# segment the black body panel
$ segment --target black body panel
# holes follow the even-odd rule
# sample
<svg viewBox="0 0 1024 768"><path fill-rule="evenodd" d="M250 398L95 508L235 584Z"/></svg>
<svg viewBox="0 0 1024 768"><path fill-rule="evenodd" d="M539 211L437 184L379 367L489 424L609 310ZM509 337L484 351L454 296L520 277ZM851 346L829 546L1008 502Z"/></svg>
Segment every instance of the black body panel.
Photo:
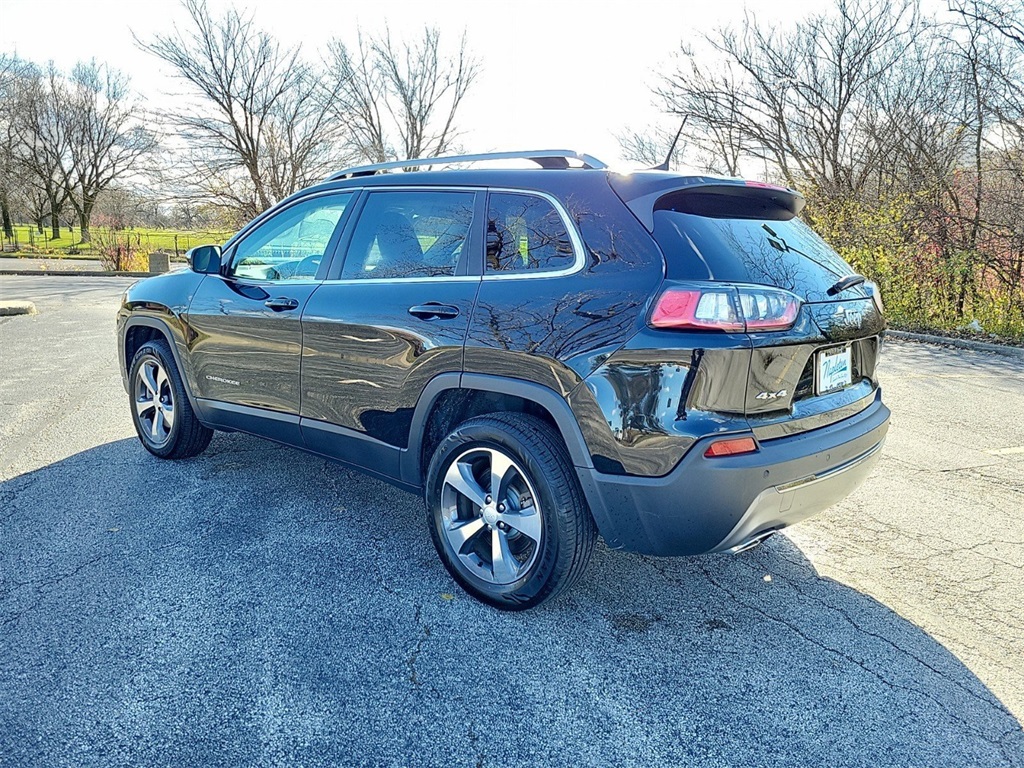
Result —
<svg viewBox="0 0 1024 768"><path fill-rule="evenodd" d="M132 362L125 346L137 332L159 332L170 344L189 393L193 399L198 387L188 349L191 334L185 322L184 314L205 276L188 270L180 270L136 282L125 291L116 319L116 328L118 340L118 356L124 385L127 389L127 371Z"/></svg>
<svg viewBox="0 0 1024 768"><path fill-rule="evenodd" d="M609 546L659 556L691 555L725 550L761 533L795 523L838 502L860 484L873 467L888 430L889 412L876 392L870 405L858 414L827 427L763 443L757 453L713 459L704 458L701 451L707 440L702 441L667 476L655 478L604 475L592 470L577 470L604 539Z"/></svg>
<svg viewBox="0 0 1024 768"><path fill-rule="evenodd" d="M560 175L544 188L562 204L579 239L576 248L582 248L580 268L567 276L549 277L542 275L484 276L467 340L465 359L466 372L522 379L540 384L566 396L642 326L650 297L662 280L664 267L657 247L631 217L622 216L622 206L600 175L588 177L589 184L581 184L578 176Z"/></svg>
<svg viewBox="0 0 1024 768"><path fill-rule="evenodd" d="M188 349L196 377L196 397L298 415L300 403L299 370L302 347L301 315L306 302L318 286L315 281L280 284L238 280L211 275L199 287L188 310L187 319L192 336ZM276 310L267 306L266 302L280 298L295 301L294 309Z"/></svg>
<svg viewBox="0 0 1024 768"><path fill-rule="evenodd" d="M751 344L746 334L713 334L665 332L645 328L602 364L568 399L579 416L597 468L606 473L659 476L671 471L698 438L713 434L722 434L749 429L743 413Z"/></svg>
<svg viewBox="0 0 1024 768"><path fill-rule="evenodd" d="M476 277L449 281L399 281L389 282L362 281L324 283L311 298L302 319L304 336L302 362L302 417L350 429L397 448L406 448L412 415L426 383L439 374L462 371L463 346L479 281ZM433 303L458 309L456 317L422 318L409 313L410 308ZM305 431L312 446L325 453L332 453L331 439Z"/></svg>

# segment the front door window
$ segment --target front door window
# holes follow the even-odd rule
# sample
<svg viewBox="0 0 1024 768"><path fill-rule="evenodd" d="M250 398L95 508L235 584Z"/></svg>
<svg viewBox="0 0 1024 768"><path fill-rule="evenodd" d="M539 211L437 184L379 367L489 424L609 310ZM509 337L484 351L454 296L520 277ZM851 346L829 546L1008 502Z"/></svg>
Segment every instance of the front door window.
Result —
<svg viewBox="0 0 1024 768"><path fill-rule="evenodd" d="M346 208L352 197L351 192L309 198L286 208L254 229L235 248L230 274L236 277L264 281L309 280L315 278L322 260Z"/></svg>

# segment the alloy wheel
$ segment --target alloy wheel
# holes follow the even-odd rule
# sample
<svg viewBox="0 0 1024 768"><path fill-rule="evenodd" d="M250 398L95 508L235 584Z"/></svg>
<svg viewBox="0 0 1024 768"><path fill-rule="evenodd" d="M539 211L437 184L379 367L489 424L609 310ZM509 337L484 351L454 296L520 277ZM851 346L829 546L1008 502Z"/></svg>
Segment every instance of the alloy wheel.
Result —
<svg viewBox="0 0 1024 768"><path fill-rule="evenodd" d="M527 574L538 558L543 532L543 518L535 489L527 474L516 461L498 448L476 447L461 453L449 466L445 474L441 491L441 515L440 526L460 568L467 573L490 584L501 586L512 584Z"/></svg>
<svg viewBox="0 0 1024 768"><path fill-rule="evenodd" d="M154 357L146 357L137 370L134 397L134 403L140 429L152 444L159 446L166 444L170 438L175 418L175 406L173 389L167 373L161 363Z"/></svg>

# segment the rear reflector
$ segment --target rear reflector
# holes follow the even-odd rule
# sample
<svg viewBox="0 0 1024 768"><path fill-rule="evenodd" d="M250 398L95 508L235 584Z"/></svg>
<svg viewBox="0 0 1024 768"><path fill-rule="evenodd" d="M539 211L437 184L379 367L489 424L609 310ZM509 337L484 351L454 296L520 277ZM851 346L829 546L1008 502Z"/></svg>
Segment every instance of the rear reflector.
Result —
<svg viewBox="0 0 1024 768"><path fill-rule="evenodd" d="M743 437L715 441L704 451L704 456L709 458L736 455L756 452L758 449L753 437Z"/></svg>
<svg viewBox="0 0 1024 768"><path fill-rule="evenodd" d="M653 327L664 328L716 330L729 332L785 330L792 327L799 313L801 301L797 296L785 290L769 287L711 283L703 286L669 287L658 297L649 322Z"/></svg>

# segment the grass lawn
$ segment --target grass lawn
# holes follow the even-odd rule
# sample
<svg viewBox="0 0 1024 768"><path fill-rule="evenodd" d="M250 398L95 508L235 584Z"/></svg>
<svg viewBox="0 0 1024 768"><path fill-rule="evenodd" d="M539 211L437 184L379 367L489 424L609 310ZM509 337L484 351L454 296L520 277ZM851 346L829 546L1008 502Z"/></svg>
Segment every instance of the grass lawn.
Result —
<svg viewBox="0 0 1024 768"><path fill-rule="evenodd" d="M5 247L12 243L16 244L16 251L4 255L25 256L49 255L58 258L96 258L96 253L92 243L80 244L80 229L61 228L61 237L56 240L50 238L50 229L46 227L42 236L33 225L14 225L14 240L1 239ZM210 232L163 229L133 228L120 231L119 236L130 235L134 241L136 237L142 249L149 252L161 250L174 254L176 245L178 252L182 255L193 246L213 243L222 244L234 233L221 231ZM110 231L104 227L91 227L93 239L108 235Z"/></svg>

